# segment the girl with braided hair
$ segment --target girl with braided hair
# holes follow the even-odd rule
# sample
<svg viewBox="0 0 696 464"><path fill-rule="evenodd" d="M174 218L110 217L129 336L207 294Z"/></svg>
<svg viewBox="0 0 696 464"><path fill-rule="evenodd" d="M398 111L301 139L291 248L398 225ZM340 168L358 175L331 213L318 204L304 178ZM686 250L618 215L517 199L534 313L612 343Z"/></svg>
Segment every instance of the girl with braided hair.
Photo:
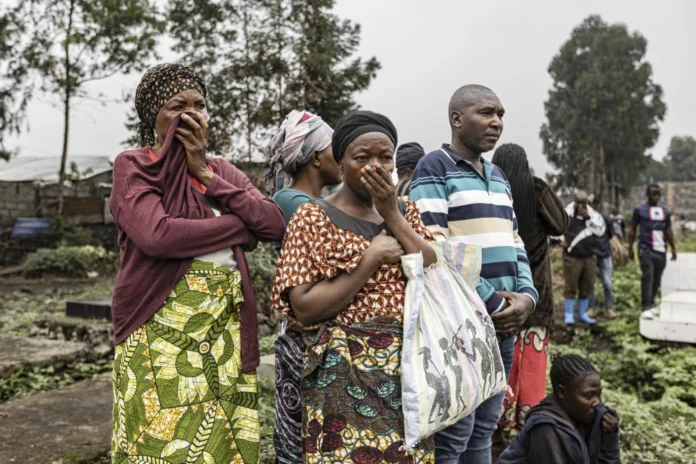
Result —
<svg viewBox="0 0 696 464"><path fill-rule="evenodd" d="M603 404L601 398L602 389L600 376L590 362L578 355L562 355L554 358L550 374L553 391L537 406L531 410L524 427L501 456L498 464L620 464L619 433L619 417L615 410Z"/></svg>

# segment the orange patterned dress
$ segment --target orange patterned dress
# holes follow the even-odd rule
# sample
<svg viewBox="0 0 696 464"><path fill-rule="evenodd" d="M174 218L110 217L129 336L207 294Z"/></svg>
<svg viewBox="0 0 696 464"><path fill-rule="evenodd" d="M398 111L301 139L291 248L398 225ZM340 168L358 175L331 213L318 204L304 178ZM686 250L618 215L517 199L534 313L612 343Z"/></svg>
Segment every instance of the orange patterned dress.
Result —
<svg viewBox="0 0 696 464"><path fill-rule="evenodd" d="M305 330L304 337L307 345L301 386L304 403L303 422L304 462L354 462L358 464L434 462L433 438L423 442L411 452L402 451L404 427L401 404L400 365L403 327L402 318L406 282L400 263L380 267L346 308L335 318ZM278 264L274 283L272 306L288 315L293 316L287 293L294 286L333 278L341 272L353 272L371 241L386 227L349 216L326 202L305 204L298 209L289 223ZM404 215L415 231L428 240L434 239L421 220L420 213L413 202L407 201Z"/></svg>

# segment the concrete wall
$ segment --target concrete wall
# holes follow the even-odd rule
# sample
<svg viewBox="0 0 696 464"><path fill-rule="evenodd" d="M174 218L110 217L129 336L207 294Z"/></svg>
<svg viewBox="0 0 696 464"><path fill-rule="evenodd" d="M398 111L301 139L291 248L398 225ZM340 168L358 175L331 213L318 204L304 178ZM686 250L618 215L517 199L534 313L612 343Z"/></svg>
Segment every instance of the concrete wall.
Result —
<svg viewBox="0 0 696 464"><path fill-rule="evenodd" d="M696 181L682 181L680 182L660 182L659 184L662 188L663 194L662 201L670 210L675 215L679 215L683 214L688 221L696 221ZM646 201L646 186L643 185L634 187L626 198L624 204L627 211L631 210L637 205Z"/></svg>
<svg viewBox="0 0 696 464"><path fill-rule="evenodd" d="M4 227L11 226L17 217L31 217L35 216L38 205L37 194L33 182L0 182L0 226Z"/></svg>
<svg viewBox="0 0 696 464"><path fill-rule="evenodd" d="M89 178L82 181L71 187L64 187L64 196L67 198L84 198L103 195L99 186L100 183L112 183L112 172L109 171ZM57 204L58 186L57 184L42 186L40 199L40 203L43 210L53 207Z"/></svg>
<svg viewBox="0 0 696 464"><path fill-rule="evenodd" d="M25 182L0 182L0 225L4 228L13 225L17 217L24 217L45 216L51 208L55 208L57 204L57 198L58 188L57 184L40 186L32 181ZM66 198L83 198L96 197L103 198L108 196L110 190L98 187L100 183L112 183L112 172L106 172L89 178L70 188L64 188L64 194Z"/></svg>

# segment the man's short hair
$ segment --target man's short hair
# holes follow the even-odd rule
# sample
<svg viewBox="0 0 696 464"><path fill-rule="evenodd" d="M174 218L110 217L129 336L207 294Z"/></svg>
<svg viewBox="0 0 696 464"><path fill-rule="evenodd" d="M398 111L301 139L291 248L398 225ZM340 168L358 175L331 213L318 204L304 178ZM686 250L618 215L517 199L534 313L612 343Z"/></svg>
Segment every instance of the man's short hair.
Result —
<svg viewBox="0 0 696 464"><path fill-rule="evenodd" d="M485 97L493 97L497 100L498 98L496 94L490 89L484 86L475 84L469 84L471 85L466 85L456 90L452 96L449 103L449 113L467 108L475 103Z"/></svg>
<svg viewBox="0 0 696 464"><path fill-rule="evenodd" d="M650 190L653 189L661 190L661 186L655 183L652 183L648 185L646 189L646 195L648 195L650 194Z"/></svg>

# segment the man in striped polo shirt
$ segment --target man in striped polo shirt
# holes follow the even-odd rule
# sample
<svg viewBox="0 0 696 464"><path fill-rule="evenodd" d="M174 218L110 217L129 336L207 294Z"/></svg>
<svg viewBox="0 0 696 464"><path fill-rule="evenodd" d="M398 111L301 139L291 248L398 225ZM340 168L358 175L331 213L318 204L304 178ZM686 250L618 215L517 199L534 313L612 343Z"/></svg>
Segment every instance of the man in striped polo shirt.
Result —
<svg viewBox="0 0 696 464"><path fill-rule="evenodd" d="M499 335L499 343L506 373L510 372L514 347L514 333L532 311L538 297L533 285L531 272L524 245L517 232L518 227L512 206L511 188L502 170L481 157L482 153L492 150L502 133L504 109L497 95L485 86L469 85L456 90L450 101L449 114L452 142L422 158L413 174L409 197L418 204L425 224L438 240L448 240L481 245L483 263L477 291L485 303ZM496 429L502 409L504 393L482 403L473 414L435 435L436 459L437 464L463 462L478 464L491 464L491 438Z"/></svg>

